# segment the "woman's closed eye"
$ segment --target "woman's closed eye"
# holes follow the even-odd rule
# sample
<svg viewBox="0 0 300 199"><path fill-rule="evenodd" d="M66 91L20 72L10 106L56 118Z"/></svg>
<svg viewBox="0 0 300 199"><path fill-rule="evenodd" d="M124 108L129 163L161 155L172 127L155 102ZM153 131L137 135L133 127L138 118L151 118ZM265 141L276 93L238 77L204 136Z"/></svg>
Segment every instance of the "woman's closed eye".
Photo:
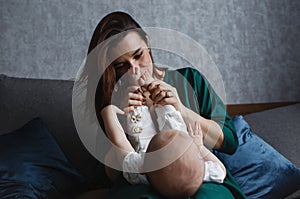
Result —
<svg viewBox="0 0 300 199"><path fill-rule="evenodd" d="M126 62L115 62L117 63L113 63L113 67L117 70L128 71L126 70L130 69L130 64ZM139 51L134 55L133 59L138 60L143 56L144 52L145 51L141 50Z"/></svg>
<svg viewBox="0 0 300 199"><path fill-rule="evenodd" d="M140 50L134 57L135 60L137 60L142 57L143 53L143 50Z"/></svg>
<svg viewBox="0 0 300 199"><path fill-rule="evenodd" d="M130 66L128 63L124 62L121 62L117 63L113 64L113 65L116 70L127 70L131 67Z"/></svg>

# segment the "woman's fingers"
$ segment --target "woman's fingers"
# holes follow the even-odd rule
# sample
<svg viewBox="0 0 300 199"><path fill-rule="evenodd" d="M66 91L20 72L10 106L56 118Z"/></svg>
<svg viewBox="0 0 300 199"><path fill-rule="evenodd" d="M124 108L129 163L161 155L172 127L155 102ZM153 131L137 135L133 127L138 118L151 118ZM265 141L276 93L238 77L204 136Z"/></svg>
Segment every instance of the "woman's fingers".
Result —
<svg viewBox="0 0 300 199"><path fill-rule="evenodd" d="M140 106L145 105L146 101L141 101L133 99L134 100L130 99L128 101L128 106Z"/></svg>
<svg viewBox="0 0 300 199"><path fill-rule="evenodd" d="M127 93L132 92L133 93L137 93L140 87L138 86L132 85L134 86L131 86L127 87Z"/></svg>
<svg viewBox="0 0 300 199"><path fill-rule="evenodd" d="M127 96L127 105L130 106L138 106L145 105L146 101L145 95L144 97L143 95L138 89L133 92L129 92Z"/></svg>
<svg viewBox="0 0 300 199"><path fill-rule="evenodd" d="M150 93L151 90L155 91L153 90L155 89L159 86L161 90L171 90L172 86L168 84L163 81L159 80L155 80L150 83L149 84L147 87L147 89Z"/></svg>
<svg viewBox="0 0 300 199"><path fill-rule="evenodd" d="M144 101L144 96L140 93L135 93L129 92L128 95L128 100L133 100L142 101L140 102Z"/></svg>
<svg viewBox="0 0 300 199"><path fill-rule="evenodd" d="M158 90L158 92L154 94L151 94L151 98L153 102L157 104L161 104L161 103L164 99L168 98L168 95L167 95L169 91L163 90Z"/></svg>
<svg viewBox="0 0 300 199"><path fill-rule="evenodd" d="M128 93L126 97L123 105L124 109L122 109L126 112L132 112L136 106L141 106L146 104L146 99L144 95L143 95L141 90L139 86L131 86L127 87L127 93Z"/></svg>
<svg viewBox="0 0 300 199"><path fill-rule="evenodd" d="M176 89L174 88L170 85L162 81L158 80L157 80L150 83L147 89L150 93L151 94L150 97L153 102L157 104L164 105L165 105L169 104L174 106L176 110L180 110L181 103L177 93Z"/></svg>
<svg viewBox="0 0 300 199"><path fill-rule="evenodd" d="M171 91L172 90L168 90L164 88L160 84L156 84L155 87L150 87L152 88L148 91L152 94L151 95L150 97L153 102L156 103L160 102L161 100L167 97L169 97L168 95L172 96L170 95Z"/></svg>
<svg viewBox="0 0 300 199"><path fill-rule="evenodd" d="M156 103L162 105L164 106L165 105L172 105L174 106L176 110L180 110L178 99L174 96L169 96L171 97L165 97L158 102Z"/></svg>

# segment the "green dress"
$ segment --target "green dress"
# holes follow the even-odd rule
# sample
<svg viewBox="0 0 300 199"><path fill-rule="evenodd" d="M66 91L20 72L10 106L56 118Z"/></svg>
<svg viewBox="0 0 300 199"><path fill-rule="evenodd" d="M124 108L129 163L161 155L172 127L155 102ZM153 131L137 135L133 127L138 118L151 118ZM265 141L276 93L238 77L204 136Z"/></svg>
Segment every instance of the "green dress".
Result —
<svg viewBox="0 0 300 199"><path fill-rule="evenodd" d="M206 79L196 70L192 68L184 68L176 70L167 70L165 76L164 81L176 88L181 101L185 106L196 112L205 118L215 120L221 127L224 134L224 139L223 146L217 151L230 154L234 153L238 146L238 140L235 133L235 129L228 114L227 113L224 104L213 90ZM189 198L196 199L213 199L246 198L237 184L227 169L227 175L223 183L221 184L206 182L202 184L200 189L192 196ZM149 185L129 185L124 178L120 177L116 185L112 189L109 195L109 198L148 198L150 199L163 198L155 192Z"/></svg>

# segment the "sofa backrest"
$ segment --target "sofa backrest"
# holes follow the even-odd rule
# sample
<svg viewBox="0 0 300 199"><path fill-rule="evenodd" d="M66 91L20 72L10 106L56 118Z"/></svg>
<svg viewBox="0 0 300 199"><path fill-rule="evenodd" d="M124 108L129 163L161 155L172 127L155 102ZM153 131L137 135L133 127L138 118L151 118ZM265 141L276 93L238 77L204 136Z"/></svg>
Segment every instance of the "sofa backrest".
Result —
<svg viewBox="0 0 300 199"><path fill-rule="evenodd" d="M4 75L0 75L0 119L1 123L0 128L0 135L7 133L19 128L32 119L36 117L41 117L47 127L73 166L81 173L86 176L93 177L95 176L95 169L98 165L98 161L85 149L76 131L72 115L72 92L74 81L58 80L33 79L9 77Z"/></svg>

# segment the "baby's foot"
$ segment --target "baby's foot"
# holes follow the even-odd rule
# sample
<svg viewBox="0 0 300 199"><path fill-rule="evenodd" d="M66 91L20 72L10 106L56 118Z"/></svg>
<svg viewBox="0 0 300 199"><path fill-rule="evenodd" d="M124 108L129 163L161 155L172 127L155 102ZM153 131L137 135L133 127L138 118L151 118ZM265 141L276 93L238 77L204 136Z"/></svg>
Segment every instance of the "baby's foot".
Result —
<svg viewBox="0 0 300 199"><path fill-rule="evenodd" d="M129 81L130 85L137 85L138 86L139 85L139 81L140 75L138 74L130 74L129 77Z"/></svg>
<svg viewBox="0 0 300 199"><path fill-rule="evenodd" d="M121 78L124 78L124 81L129 85L134 85L139 86L139 82L138 81L141 75L140 70L139 68L137 68L133 69L135 70L131 69Z"/></svg>
<svg viewBox="0 0 300 199"><path fill-rule="evenodd" d="M195 144L199 147L201 147L203 144L203 136L201 127L200 122L196 122L195 125L194 129L193 129L191 124L188 125L188 131L189 135L193 138Z"/></svg>
<svg viewBox="0 0 300 199"><path fill-rule="evenodd" d="M142 87L147 88L147 87L150 83L154 81L154 79L150 74L148 71L145 71L140 77L138 81L139 85Z"/></svg>

